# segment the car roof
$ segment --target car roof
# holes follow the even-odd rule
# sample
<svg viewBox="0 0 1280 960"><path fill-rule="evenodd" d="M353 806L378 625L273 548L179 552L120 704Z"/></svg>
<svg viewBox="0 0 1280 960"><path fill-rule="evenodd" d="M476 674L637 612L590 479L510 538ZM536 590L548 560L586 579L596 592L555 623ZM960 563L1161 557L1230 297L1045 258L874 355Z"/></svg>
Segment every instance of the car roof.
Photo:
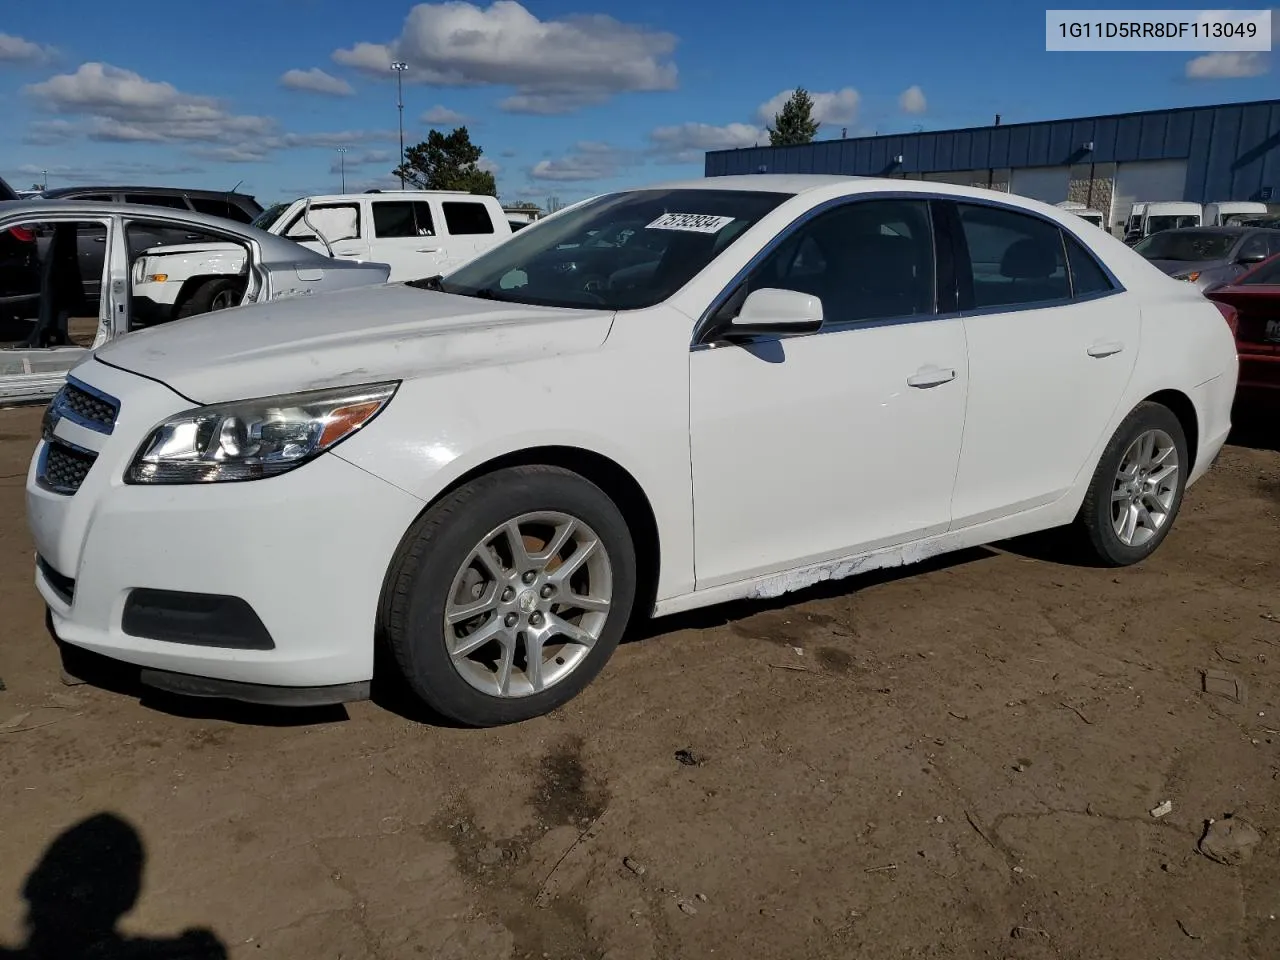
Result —
<svg viewBox="0 0 1280 960"><path fill-rule="evenodd" d="M142 186L85 185L86 186L60 187L44 191L43 195L49 199L54 199L74 193L122 193L149 194L159 196L191 196L221 199L231 197L253 200L251 195L229 191Z"/></svg>

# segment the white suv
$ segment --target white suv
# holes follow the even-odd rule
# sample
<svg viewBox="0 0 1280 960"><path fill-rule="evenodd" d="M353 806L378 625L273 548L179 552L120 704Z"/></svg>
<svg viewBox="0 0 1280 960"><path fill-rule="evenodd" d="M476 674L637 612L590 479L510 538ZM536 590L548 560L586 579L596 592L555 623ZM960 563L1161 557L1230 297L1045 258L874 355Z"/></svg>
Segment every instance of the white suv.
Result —
<svg viewBox="0 0 1280 960"><path fill-rule="evenodd" d="M394 191L357 194L315 196L270 206L253 222L256 227L296 241L311 249L341 259L389 264L391 283L450 272L512 235L511 225L496 198L457 191ZM188 316L240 303L244 250L233 244L206 242L155 247L145 250L134 264L134 295L149 302L164 319Z"/></svg>

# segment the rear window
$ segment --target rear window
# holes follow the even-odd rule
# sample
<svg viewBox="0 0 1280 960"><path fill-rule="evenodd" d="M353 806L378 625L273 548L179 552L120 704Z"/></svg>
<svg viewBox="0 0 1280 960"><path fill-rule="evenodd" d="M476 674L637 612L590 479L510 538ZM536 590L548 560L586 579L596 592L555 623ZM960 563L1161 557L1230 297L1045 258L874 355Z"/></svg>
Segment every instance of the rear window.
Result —
<svg viewBox="0 0 1280 960"><path fill-rule="evenodd" d="M491 234L495 232L493 223L486 205L480 202L462 201L444 201L442 206L448 232L453 235L468 235Z"/></svg>
<svg viewBox="0 0 1280 960"><path fill-rule="evenodd" d="M186 200L182 196L164 195L134 194L125 194L124 201L131 204L139 204L185 210L189 209Z"/></svg>
<svg viewBox="0 0 1280 960"><path fill-rule="evenodd" d="M235 204L228 201L195 197L188 197L196 212L232 220L241 223L248 223L252 221L252 217L245 211Z"/></svg>
<svg viewBox="0 0 1280 960"><path fill-rule="evenodd" d="M430 203L423 201L374 201L372 205L375 237L382 238L409 238L435 235Z"/></svg>
<svg viewBox="0 0 1280 960"><path fill-rule="evenodd" d="M1149 260L1183 261L1187 262L1225 259L1240 238L1239 233L1226 233L1209 230L1184 230L1175 233L1169 232L1153 234L1134 246L1134 251Z"/></svg>

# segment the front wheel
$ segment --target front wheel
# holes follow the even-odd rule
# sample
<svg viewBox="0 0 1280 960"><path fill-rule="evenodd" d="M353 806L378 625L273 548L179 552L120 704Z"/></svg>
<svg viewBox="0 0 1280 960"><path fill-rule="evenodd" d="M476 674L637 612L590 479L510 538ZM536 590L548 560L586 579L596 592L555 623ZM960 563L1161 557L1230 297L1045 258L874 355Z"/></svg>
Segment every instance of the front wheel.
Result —
<svg viewBox="0 0 1280 960"><path fill-rule="evenodd" d="M1076 522L1096 555L1107 566L1123 566L1137 563L1151 555L1168 534L1182 503L1190 461L1185 433L1177 417L1165 406L1146 401L1138 405L1121 424L1102 455Z"/></svg>
<svg viewBox="0 0 1280 960"><path fill-rule="evenodd" d="M629 619L636 588L635 549L622 513L603 490L579 475L553 466L526 466L500 470L463 485L427 511L406 537L391 568L384 620L386 639L408 686L430 709L470 726L492 726L536 717L568 701L591 682L614 651Z"/></svg>
<svg viewBox="0 0 1280 960"><path fill-rule="evenodd" d="M178 308L175 318L179 319L233 307L239 305L243 296L243 291L239 282L232 280L212 279L203 282L194 290Z"/></svg>

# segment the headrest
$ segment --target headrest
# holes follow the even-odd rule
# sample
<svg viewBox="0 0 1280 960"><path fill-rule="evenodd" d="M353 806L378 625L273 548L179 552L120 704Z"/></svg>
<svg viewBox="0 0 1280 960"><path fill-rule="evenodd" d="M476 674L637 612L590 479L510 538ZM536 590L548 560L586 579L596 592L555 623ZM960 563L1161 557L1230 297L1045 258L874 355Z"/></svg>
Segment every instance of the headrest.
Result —
<svg viewBox="0 0 1280 960"><path fill-rule="evenodd" d="M1045 279L1051 276L1058 267L1051 247L1030 238L1026 238L1013 243L1006 251L1002 259L1000 271L1003 276L1012 279Z"/></svg>

